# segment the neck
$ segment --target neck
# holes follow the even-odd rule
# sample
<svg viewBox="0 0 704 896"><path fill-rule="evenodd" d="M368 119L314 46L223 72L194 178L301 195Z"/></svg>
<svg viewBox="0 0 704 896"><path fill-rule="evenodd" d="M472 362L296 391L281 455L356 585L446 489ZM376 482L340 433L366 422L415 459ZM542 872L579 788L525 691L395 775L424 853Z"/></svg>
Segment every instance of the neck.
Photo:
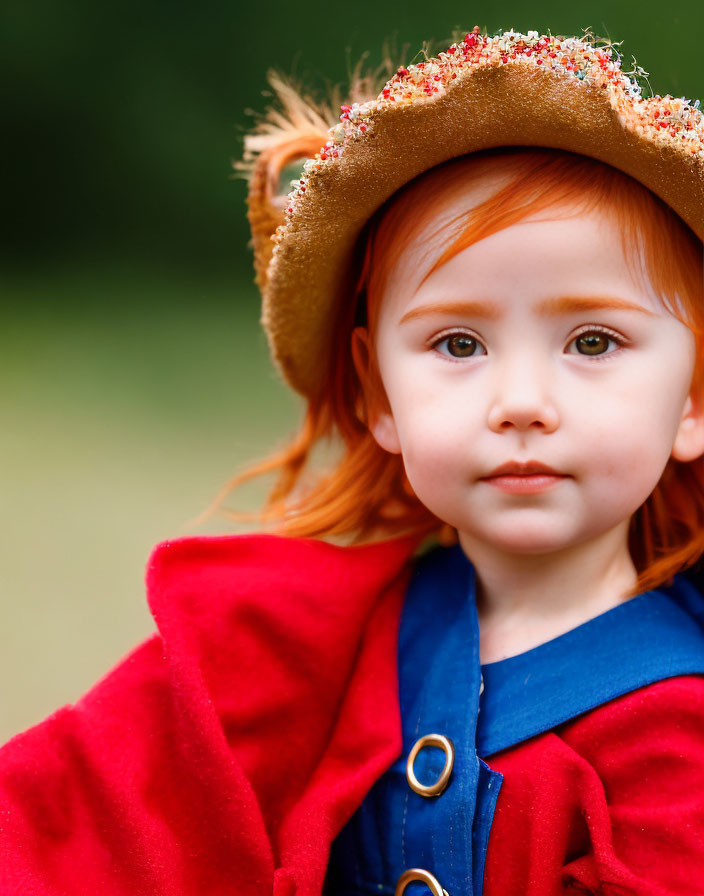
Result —
<svg viewBox="0 0 704 896"><path fill-rule="evenodd" d="M489 546L464 533L458 533L461 546L475 568L477 609L479 618L481 662L489 662L521 652L559 635L628 599L634 592L638 577L627 547L628 519L620 526L582 544L548 554L515 554Z"/></svg>

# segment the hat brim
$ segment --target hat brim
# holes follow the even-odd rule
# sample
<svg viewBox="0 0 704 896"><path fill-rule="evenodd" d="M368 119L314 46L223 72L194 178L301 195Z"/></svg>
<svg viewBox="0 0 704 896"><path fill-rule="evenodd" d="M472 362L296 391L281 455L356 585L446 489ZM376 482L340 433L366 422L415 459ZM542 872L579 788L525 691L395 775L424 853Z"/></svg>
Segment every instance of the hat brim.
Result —
<svg viewBox="0 0 704 896"><path fill-rule="evenodd" d="M467 69L441 93L405 106L383 105L375 109L371 133L350 140L343 154L312 176L273 252L263 296L262 320L276 365L293 388L304 395L315 395L320 390L324 346L328 346L339 302L349 301L355 277L352 268L357 241L367 221L397 190L430 168L462 155L499 146L538 146L575 152L602 161L635 178L670 205L700 238L704 238L704 164L675 143L657 140L630 127L613 103L609 91L519 59L511 64Z"/></svg>

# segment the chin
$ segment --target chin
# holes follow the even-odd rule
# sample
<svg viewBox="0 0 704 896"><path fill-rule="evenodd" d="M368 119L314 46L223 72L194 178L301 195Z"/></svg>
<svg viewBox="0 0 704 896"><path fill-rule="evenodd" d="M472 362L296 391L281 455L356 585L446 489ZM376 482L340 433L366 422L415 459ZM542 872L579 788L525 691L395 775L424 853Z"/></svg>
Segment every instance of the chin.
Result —
<svg viewBox="0 0 704 896"><path fill-rule="evenodd" d="M547 555L561 551L572 546L571 543L567 543L563 540L553 540L545 539L543 540L534 539L519 541L521 540L511 541L503 540L499 543L494 543L494 548L514 555L523 555L528 556L543 555Z"/></svg>
<svg viewBox="0 0 704 896"><path fill-rule="evenodd" d="M490 547L494 550L516 555L532 555L549 554L568 549L574 545L578 539L567 538L564 530L559 533L553 532L540 532L534 527L527 531L511 532L504 529L500 532L476 532L468 531L469 538Z"/></svg>

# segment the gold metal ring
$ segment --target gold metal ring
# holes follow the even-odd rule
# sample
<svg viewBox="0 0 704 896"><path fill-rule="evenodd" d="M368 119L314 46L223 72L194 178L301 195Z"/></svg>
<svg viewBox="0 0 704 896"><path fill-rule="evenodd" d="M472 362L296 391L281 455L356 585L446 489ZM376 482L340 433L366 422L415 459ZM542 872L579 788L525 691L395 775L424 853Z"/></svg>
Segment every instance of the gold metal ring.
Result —
<svg viewBox="0 0 704 896"><path fill-rule="evenodd" d="M447 787L454 763L454 743L448 738L439 734L427 734L416 741L409 754L406 767L407 780L411 788L420 795L427 797L441 794ZM434 784L426 786L420 783L415 774L413 767L415 759L419 751L426 746L435 746L441 748L445 753L445 765L438 779Z"/></svg>
<svg viewBox="0 0 704 896"><path fill-rule="evenodd" d="M450 896L440 884L435 876L423 869L417 868L412 868L405 871L399 878L396 885L394 896L402 896L408 884L417 881L426 884L434 896Z"/></svg>

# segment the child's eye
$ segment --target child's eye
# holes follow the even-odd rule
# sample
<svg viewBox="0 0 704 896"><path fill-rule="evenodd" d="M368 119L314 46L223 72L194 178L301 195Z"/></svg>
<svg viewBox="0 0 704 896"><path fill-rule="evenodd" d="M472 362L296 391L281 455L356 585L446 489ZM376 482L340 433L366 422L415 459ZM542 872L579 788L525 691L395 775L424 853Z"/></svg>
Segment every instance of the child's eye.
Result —
<svg viewBox="0 0 704 896"><path fill-rule="evenodd" d="M568 346L568 353L594 357L613 354L616 350L625 344L625 339L615 332L605 328L589 326L573 337ZM460 359L478 356L487 354L486 349L478 339L466 332L455 332L441 337L432 344L432 348L446 357Z"/></svg>
<svg viewBox="0 0 704 896"><path fill-rule="evenodd" d="M582 331L570 342L570 346L574 345L576 350L567 353L579 354L590 356L597 356L607 354L612 354L615 349L623 345L624 341L618 334L612 331L600 328L591 327ZM616 347L609 350L610 342Z"/></svg>
<svg viewBox="0 0 704 896"><path fill-rule="evenodd" d="M570 340L570 345L575 345L576 351L567 353L572 355L576 354L594 358L615 354L616 350L608 351L609 341L620 347L625 344L625 340L617 333L604 327L596 327L592 325L585 328ZM471 358L486 354L486 350L479 340L469 333L459 332L441 336L431 346L447 358Z"/></svg>
<svg viewBox="0 0 704 896"><path fill-rule="evenodd" d="M477 355L486 354L486 351L479 341L467 333L459 332L442 337L434 343L432 347L436 349L443 355L457 359L471 357Z"/></svg>

